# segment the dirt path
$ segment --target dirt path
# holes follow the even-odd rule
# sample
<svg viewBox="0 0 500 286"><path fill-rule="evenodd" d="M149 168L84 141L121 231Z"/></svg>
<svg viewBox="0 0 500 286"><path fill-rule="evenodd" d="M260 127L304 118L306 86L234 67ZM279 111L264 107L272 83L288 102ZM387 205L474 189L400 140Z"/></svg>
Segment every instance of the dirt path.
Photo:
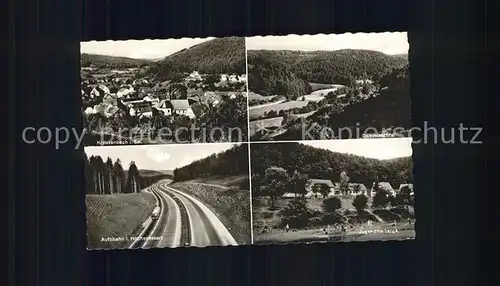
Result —
<svg viewBox="0 0 500 286"><path fill-rule="evenodd" d="M382 218L375 214L370 210L366 210L367 212L377 218L378 222L380 222L385 223L385 222Z"/></svg>

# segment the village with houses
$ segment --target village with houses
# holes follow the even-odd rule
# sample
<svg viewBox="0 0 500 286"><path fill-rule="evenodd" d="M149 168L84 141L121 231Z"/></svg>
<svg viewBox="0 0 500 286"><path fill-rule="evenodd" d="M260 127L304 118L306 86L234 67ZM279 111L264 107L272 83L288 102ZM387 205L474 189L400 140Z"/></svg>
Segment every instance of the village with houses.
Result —
<svg viewBox="0 0 500 286"><path fill-rule="evenodd" d="M95 78L82 78L81 94L83 103L82 110L87 122L90 134L100 134L107 127L118 133L120 128L138 128L142 131L171 126L167 124L152 126L153 122L158 122L158 118L169 123L180 122L182 118L186 118L188 122L195 124L204 123L210 123L210 113L220 113L221 110L236 107L246 112L246 95L245 91L246 75L227 74L215 75L201 75L196 71L184 75L175 81L170 80L158 82L145 78L136 78L135 73L139 70L131 68L119 73L111 73ZM123 133L116 136L122 137ZM183 127L189 127L184 123Z"/></svg>
<svg viewBox="0 0 500 286"><path fill-rule="evenodd" d="M245 66L245 38L229 37L210 39L176 39L140 41L86 42L81 44L81 84L82 112L86 130L84 141L85 146L103 145L142 144L183 143L239 142L247 139L247 78ZM219 129L219 133L207 137L203 130ZM234 130L244 134L234 134Z"/></svg>

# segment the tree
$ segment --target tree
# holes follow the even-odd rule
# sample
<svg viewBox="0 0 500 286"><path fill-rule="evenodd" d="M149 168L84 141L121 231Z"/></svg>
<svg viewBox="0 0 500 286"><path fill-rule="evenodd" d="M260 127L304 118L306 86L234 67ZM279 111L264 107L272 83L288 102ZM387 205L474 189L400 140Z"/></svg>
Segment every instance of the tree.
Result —
<svg viewBox="0 0 500 286"><path fill-rule="evenodd" d="M353 186L353 188L354 194L359 195L361 192L361 185L357 184Z"/></svg>
<svg viewBox="0 0 500 286"><path fill-rule="evenodd" d="M266 195L270 197L270 207L274 209L275 205L276 199L284 194L289 186L289 178L287 173L285 169L278 167L273 166L266 169L263 180L262 185L263 190Z"/></svg>
<svg viewBox="0 0 500 286"><path fill-rule="evenodd" d="M292 175L291 182L293 192L297 195L302 195L302 196L306 194L306 191L305 186L308 180L308 176L299 172L296 169Z"/></svg>
<svg viewBox="0 0 500 286"><path fill-rule="evenodd" d="M322 207L323 211L329 213L333 213L340 209L342 206L341 200L339 198L335 197L330 197L332 198L327 198L323 200Z"/></svg>
<svg viewBox="0 0 500 286"><path fill-rule="evenodd" d="M106 186L108 191L106 192L109 194L111 194L116 193L115 186L116 186L115 182L115 178L113 170L113 162L111 158L109 157L108 156L106 163L106 180L107 184Z"/></svg>
<svg viewBox="0 0 500 286"><path fill-rule="evenodd" d="M377 208L385 208L390 202L390 194L387 190L383 189L379 189L381 190L377 191L373 198L373 202L372 205Z"/></svg>
<svg viewBox="0 0 500 286"><path fill-rule="evenodd" d="M115 181L114 181L116 193L123 193L123 186L124 174L125 176L121 163L120 159L117 159L114 164L113 167L113 172Z"/></svg>
<svg viewBox="0 0 500 286"><path fill-rule="evenodd" d="M167 89L167 93L171 99L187 99L187 87L181 84L170 84Z"/></svg>
<svg viewBox="0 0 500 286"><path fill-rule="evenodd" d="M295 198L290 201L280 212L282 219L282 224L289 224L289 226L295 228L299 228L307 226L308 221L310 216L310 211L307 206L307 202L305 198L301 197L299 198Z"/></svg>
<svg viewBox="0 0 500 286"><path fill-rule="evenodd" d="M133 160L130 164L128 172L128 178L129 192L132 193L137 193L140 191L140 187L139 183L140 175L137 167L134 161Z"/></svg>
<svg viewBox="0 0 500 286"><path fill-rule="evenodd" d="M327 197L330 192L331 191L329 186L326 184L315 184L315 185L317 189L316 193L317 192L321 194L323 198L327 198Z"/></svg>
<svg viewBox="0 0 500 286"><path fill-rule="evenodd" d="M349 189L349 183L350 179L345 171L342 171L340 175L340 183L339 181L340 189L341 191L344 195L348 193Z"/></svg>
<svg viewBox="0 0 500 286"><path fill-rule="evenodd" d="M363 194L359 194L354 198L352 203L358 212L360 212L366 208L367 207L368 197Z"/></svg>
<svg viewBox="0 0 500 286"><path fill-rule="evenodd" d="M84 154L83 152L84 158L84 175L86 183L86 194L95 194L94 175L94 173L90 162L88 157L85 152Z"/></svg>
<svg viewBox="0 0 500 286"><path fill-rule="evenodd" d="M400 191L395 197L393 206L398 206L411 205L411 189L407 186L403 186Z"/></svg>

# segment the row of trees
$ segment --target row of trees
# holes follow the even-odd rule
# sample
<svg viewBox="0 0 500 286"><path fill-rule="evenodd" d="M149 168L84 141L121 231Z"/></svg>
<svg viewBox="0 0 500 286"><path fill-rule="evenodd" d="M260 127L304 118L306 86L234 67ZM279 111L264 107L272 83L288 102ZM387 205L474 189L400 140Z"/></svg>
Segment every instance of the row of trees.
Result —
<svg viewBox="0 0 500 286"><path fill-rule="evenodd" d="M205 158L195 161L188 165L174 169L174 181L183 181L198 178L217 176L225 176L248 175L248 144L242 144L234 147L221 153L213 154Z"/></svg>
<svg viewBox="0 0 500 286"><path fill-rule="evenodd" d="M368 187L373 186L373 182L389 182L395 188L399 188L400 184L409 183L413 183L413 166L411 157L393 159L389 160L382 160L335 152L298 143L275 143L273 144L253 144L251 149L252 167L252 186L258 187L258 182L265 182L266 173L273 172L273 173L280 172L280 176L293 177L294 173L303 174L312 179L326 179L335 182L342 182L341 175L344 172L349 175L349 181L363 184ZM258 189L254 190L258 193Z"/></svg>
<svg viewBox="0 0 500 286"><path fill-rule="evenodd" d="M165 176L153 176L145 177L141 175L134 161L130 162L128 171L124 171L122 164L119 158L114 162L108 157L106 161L103 160L101 156L88 156L84 153L84 161L85 165L84 174L86 182L86 194L105 195L127 193L137 193L142 189L151 185Z"/></svg>
<svg viewBox="0 0 500 286"><path fill-rule="evenodd" d="M301 228L311 224L317 225L332 224L346 222L347 219L341 211L342 207L342 201L337 197L332 197L323 199L322 206L322 212L314 211L308 208L307 201L304 197L298 197L291 200L280 210L281 220L281 224L296 228ZM373 199L371 207L377 209L384 209L390 206L396 208L414 205L414 198L409 189L405 188L395 196L392 196L384 190L380 190ZM355 208L358 215L362 216L366 216L366 210L368 206L368 197L363 194L359 194L352 200L352 204Z"/></svg>

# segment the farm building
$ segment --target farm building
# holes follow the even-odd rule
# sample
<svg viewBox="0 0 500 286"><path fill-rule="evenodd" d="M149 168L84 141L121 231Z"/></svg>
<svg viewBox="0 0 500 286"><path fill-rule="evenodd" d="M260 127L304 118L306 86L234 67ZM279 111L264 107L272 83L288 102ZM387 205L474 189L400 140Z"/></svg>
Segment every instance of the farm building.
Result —
<svg viewBox="0 0 500 286"><path fill-rule="evenodd" d="M395 195L396 193L396 192L389 182L379 182L379 188L380 190L384 190L388 191L391 195ZM371 195L373 196L375 195L375 191L373 186L371 190Z"/></svg>
<svg viewBox="0 0 500 286"><path fill-rule="evenodd" d="M358 194L369 195L368 190L364 184L358 183L349 183L348 185L349 191L348 195L360 195Z"/></svg>

